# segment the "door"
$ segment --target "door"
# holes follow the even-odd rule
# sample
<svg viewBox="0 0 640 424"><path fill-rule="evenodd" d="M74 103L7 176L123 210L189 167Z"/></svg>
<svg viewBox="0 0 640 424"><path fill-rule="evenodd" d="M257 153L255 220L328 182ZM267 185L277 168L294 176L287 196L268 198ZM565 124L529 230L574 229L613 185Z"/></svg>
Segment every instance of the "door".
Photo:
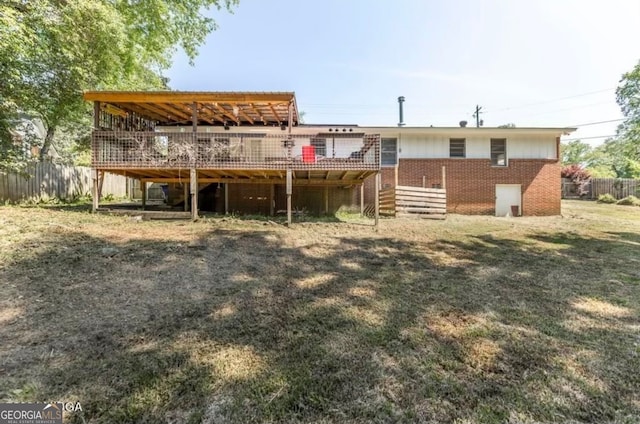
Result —
<svg viewBox="0 0 640 424"><path fill-rule="evenodd" d="M513 216L511 206L518 206L519 215L522 214L522 207L521 202L522 198L521 191L521 184L496 184L496 196L495 215L499 217Z"/></svg>

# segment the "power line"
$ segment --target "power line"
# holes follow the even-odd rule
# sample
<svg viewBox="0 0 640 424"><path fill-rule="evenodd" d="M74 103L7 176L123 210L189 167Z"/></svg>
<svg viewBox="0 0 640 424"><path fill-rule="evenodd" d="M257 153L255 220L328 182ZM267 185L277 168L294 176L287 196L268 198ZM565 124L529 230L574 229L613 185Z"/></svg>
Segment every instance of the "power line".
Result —
<svg viewBox="0 0 640 424"><path fill-rule="evenodd" d="M607 138L614 137L617 135L613 134L615 135L605 135L599 136L581 137L566 139L561 140L563 141L573 141L577 140L594 139Z"/></svg>
<svg viewBox="0 0 640 424"><path fill-rule="evenodd" d="M582 97L590 95L609 91L617 89L614 87L612 88L604 89L573 95L540 102L512 106L494 110L497 111L502 111L533 106L546 104L564 100L575 98Z"/></svg>
<svg viewBox="0 0 640 424"><path fill-rule="evenodd" d="M569 125L569 127L581 127L585 126L596 125L606 123L616 122L626 120L623 118L619 118L621 119L615 119L602 121L585 123L581 124L577 124Z"/></svg>
<svg viewBox="0 0 640 424"><path fill-rule="evenodd" d="M305 108L385 108L393 105L393 103L362 103L358 104L352 103L304 103ZM511 106L493 110L496 111L501 111L551 103L574 98L583 97L604 92L615 90L616 86L611 88L593 91L538 102ZM461 104L459 105L448 104L450 105L439 105L413 104L410 106L418 108L427 108L436 107L440 108L444 107L451 108L461 108L465 106Z"/></svg>

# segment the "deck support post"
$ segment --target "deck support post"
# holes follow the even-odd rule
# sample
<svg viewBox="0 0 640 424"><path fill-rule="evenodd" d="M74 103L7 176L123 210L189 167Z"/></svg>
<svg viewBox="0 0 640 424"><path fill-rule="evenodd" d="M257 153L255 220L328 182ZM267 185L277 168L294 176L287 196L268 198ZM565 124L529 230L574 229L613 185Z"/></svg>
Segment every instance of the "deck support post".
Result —
<svg viewBox="0 0 640 424"><path fill-rule="evenodd" d="M92 169L91 173L92 179L92 213L96 213L99 206L99 200L98 177L98 170L96 169Z"/></svg>
<svg viewBox="0 0 640 424"><path fill-rule="evenodd" d="M327 215L329 214L329 188L330 187L326 186L324 188L324 214Z"/></svg>
<svg viewBox="0 0 640 424"><path fill-rule="evenodd" d="M289 167L286 171L286 186L287 208L287 225L291 227L292 221L292 171Z"/></svg>
<svg viewBox="0 0 640 424"><path fill-rule="evenodd" d="M360 185L360 216L363 217L364 217L364 183Z"/></svg>
<svg viewBox="0 0 640 424"><path fill-rule="evenodd" d="M196 164L197 146L198 148L197 141L198 117L197 103L193 102L191 106L192 112L192 125L193 149L190 161L191 162L190 177L191 207L191 216L194 221L198 219L198 190L199 192Z"/></svg>
<svg viewBox="0 0 640 424"><path fill-rule="evenodd" d="M229 185L226 183L225 182L224 189L224 211L225 215L229 213Z"/></svg>
<svg viewBox="0 0 640 424"><path fill-rule="evenodd" d="M270 196L269 200L270 206L269 212L270 216L273 216L274 215L275 207L275 184L271 184L270 187Z"/></svg>
<svg viewBox="0 0 640 424"><path fill-rule="evenodd" d="M376 233L379 229L379 206L380 182L381 176L379 172L375 174L375 208L374 206L375 212L374 217L375 223L375 227Z"/></svg>
<svg viewBox="0 0 640 424"><path fill-rule="evenodd" d="M145 210L146 206L147 196L147 182L145 181L140 181L141 194L142 204L142 210Z"/></svg>
<svg viewBox="0 0 640 424"><path fill-rule="evenodd" d="M198 187L197 172L195 168L190 168L190 181L191 203L191 215L193 220L198 220Z"/></svg>
<svg viewBox="0 0 640 424"><path fill-rule="evenodd" d="M189 209L189 199L190 201L189 192L189 185L183 182L182 184L183 186L184 207L184 210L186 213Z"/></svg>

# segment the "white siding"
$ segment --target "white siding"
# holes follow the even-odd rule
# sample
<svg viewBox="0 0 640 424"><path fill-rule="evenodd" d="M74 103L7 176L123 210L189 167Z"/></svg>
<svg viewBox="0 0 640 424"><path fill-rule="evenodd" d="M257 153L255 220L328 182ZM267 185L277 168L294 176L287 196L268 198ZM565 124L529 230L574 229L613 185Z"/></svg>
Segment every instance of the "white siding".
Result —
<svg viewBox="0 0 640 424"><path fill-rule="evenodd" d="M520 135L508 137L500 135L493 137L489 136L483 137L466 137L466 158L490 158L490 138L507 138L507 155L509 159L556 159L556 141L554 136L526 136ZM431 158L449 158L449 138L463 138L458 136L432 135L402 135L399 148L400 150L399 157L404 159Z"/></svg>
<svg viewBox="0 0 640 424"><path fill-rule="evenodd" d="M546 136L519 136L507 138L507 157L513 159L556 159L557 154L556 147L556 141L554 137Z"/></svg>
<svg viewBox="0 0 640 424"><path fill-rule="evenodd" d="M487 138L470 137L466 139L466 158L482 158L482 159L490 157L490 140L491 139Z"/></svg>
<svg viewBox="0 0 640 424"><path fill-rule="evenodd" d="M449 158L449 138L444 136L431 136L409 135L402 135L400 145L400 158Z"/></svg>

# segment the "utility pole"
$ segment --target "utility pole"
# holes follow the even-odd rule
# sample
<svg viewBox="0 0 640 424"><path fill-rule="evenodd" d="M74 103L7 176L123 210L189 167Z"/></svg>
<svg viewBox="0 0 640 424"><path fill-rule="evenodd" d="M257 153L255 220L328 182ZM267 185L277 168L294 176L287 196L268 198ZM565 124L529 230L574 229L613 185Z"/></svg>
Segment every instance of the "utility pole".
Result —
<svg viewBox="0 0 640 424"><path fill-rule="evenodd" d="M476 125L478 128L482 126L483 124L483 120L480 119L480 114L484 112L481 112L482 109L483 108L478 105L476 105L475 114L474 112L473 116L476 120Z"/></svg>

